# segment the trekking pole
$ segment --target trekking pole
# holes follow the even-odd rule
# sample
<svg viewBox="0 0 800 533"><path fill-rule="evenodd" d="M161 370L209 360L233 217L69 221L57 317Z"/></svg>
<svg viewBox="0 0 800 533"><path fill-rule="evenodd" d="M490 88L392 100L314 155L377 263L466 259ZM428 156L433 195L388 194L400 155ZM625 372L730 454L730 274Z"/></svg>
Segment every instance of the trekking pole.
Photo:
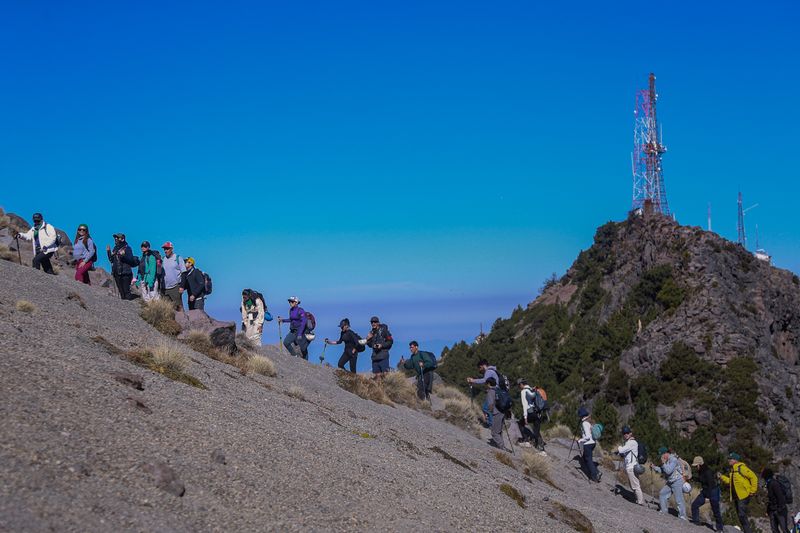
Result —
<svg viewBox="0 0 800 533"><path fill-rule="evenodd" d="M22 265L21 255L19 243L19 235L15 236L18 254L19 264Z"/></svg>
<svg viewBox="0 0 800 533"><path fill-rule="evenodd" d="M279 350L281 350L282 345L283 347L282 336L281 323L281 319L279 318L277 322L279 335Z"/></svg>
<svg viewBox="0 0 800 533"><path fill-rule="evenodd" d="M325 351L327 347L327 343L324 343L323 348L322 354L319 356L320 362L321 365L324 360L325 360Z"/></svg>
<svg viewBox="0 0 800 533"><path fill-rule="evenodd" d="M504 420L504 425L506 432L507 437L509 441L511 453L514 454L512 439L509 432L507 423L506 425Z"/></svg>

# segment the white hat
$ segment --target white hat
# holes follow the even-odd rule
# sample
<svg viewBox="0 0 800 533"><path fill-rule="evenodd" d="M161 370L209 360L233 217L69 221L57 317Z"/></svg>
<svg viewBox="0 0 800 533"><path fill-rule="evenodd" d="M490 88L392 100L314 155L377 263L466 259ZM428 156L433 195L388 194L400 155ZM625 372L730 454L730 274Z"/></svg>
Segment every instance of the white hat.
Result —
<svg viewBox="0 0 800 533"><path fill-rule="evenodd" d="M295 296L292 296L288 298L288 302L295 302L299 304L300 303L300 299L299 298Z"/></svg>

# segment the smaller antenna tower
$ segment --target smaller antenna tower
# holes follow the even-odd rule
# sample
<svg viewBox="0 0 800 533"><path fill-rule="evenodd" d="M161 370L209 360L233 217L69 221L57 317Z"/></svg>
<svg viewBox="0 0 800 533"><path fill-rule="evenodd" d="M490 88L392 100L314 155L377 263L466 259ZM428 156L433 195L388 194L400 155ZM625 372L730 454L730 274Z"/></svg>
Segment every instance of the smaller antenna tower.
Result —
<svg viewBox="0 0 800 533"><path fill-rule="evenodd" d="M737 243L746 249L746 236L744 222L744 214L742 200L742 195L739 190L738 197L738 219L737 223L738 237Z"/></svg>
<svg viewBox="0 0 800 533"><path fill-rule="evenodd" d="M710 233L712 230L712 221L711 208L711 204L709 201L707 211L707 229Z"/></svg>

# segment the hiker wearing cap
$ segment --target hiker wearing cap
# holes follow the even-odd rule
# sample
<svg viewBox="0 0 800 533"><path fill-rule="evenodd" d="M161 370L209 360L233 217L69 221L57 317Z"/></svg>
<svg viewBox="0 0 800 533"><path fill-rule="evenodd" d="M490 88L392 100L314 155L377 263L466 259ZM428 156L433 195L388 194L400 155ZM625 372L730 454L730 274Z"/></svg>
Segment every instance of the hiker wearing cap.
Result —
<svg viewBox="0 0 800 533"><path fill-rule="evenodd" d="M543 400L538 390L531 388L528 384L527 380L521 377L517 381L517 385L520 391L520 396L522 405L523 421L523 425L526 421L533 435L534 446L540 451L544 451L544 443L540 432L543 410L539 407L544 405Z"/></svg>
<svg viewBox="0 0 800 533"><path fill-rule="evenodd" d="M701 485L701 491L693 501L691 505L692 521L696 524L700 525L699 511L701 506L708 500L710 504L715 521L715 531L719 532L723 531L723 523L720 506L721 493L717 477L712 469L704 463L703 457L698 456L694 458L691 466L698 469L698 473L697 478Z"/></svg>
<svg viewBox="0 0 800 533"><path fill-rule="evenodd" d="M372 369L373 373L376 377L380 377L390 370L389 364L390 350L393 343L393 339L387 325L381 323L377 316L373 316L370 320L371 329L366 338L367 344L373 351L371 358L372 360Z"/></svg>
<svg viewBox="0 0 800 533"><path fill-rule="evenodd" d="M36 269L41 269L46 273L51 274L55 274L50 260L54 253L58 250L57 233L54 227L50 224L45 222L41 213L34 213L32 217L33 224L27 232L23 233L15 233L14 239L22 238L28 241L32 241L33 251L32 267Z"/></svg>
<svg viewBox="0 0 800 533"><path fill-rule="evenodd" d="M186 271L184 262L174 251L173 243L167 241L161 246L164 251L164 256L162 261L164 284L162 291L163 296L168 300L172 302L174 307L178 310L183 310L182 295L183 291L182 284L182 273Z"/></svg>
<svg viewBox="0 0 800 533"><path fill-rule="evenodd" d="M734 504L742 529L746 533L751 533L748 514L748 508L751 498L757 493L758 487L758 479L754 472L741 462L741 457L738 453L732 452L728 454L728 461L730 468L728 475L718 474L719 479L724 483L729 486L729 491L730 499Z"/></svg>
<svg viewBox="0 0 800 533"><path fill-rule="evenodd" d="M356 373L357 361L360 346L359 342L360 336L350 329L350 322L348 318L345 318L340 321L339 326L341 330L340 337L337 341L332 341L328 338L324 338L324 343L328 345L333 345L344 344L344 349L337 365L339 369L345 370L345 364L349 364L350 373Z"/></svg>
<svg viewBox="0 0 800 533"><path fill-rule="evenodd" d="M186 270L182 275L182 282L181 286L183 291L187 293L188 308L191 310L197 309L203 311L206 292L205 278L203 274L199 269L195 268L195 261L193 257L189 257L185 259Z"/></svg>
<svg viewBox="0 0 800 533"><path fill-rule="evenodd" d="M577 441L581 451L581 455L584 465L587 470L589 479L592 481L599 483L601 479L602 475L598 470L593 458L593 452L596 446L596 442L592 435L592 423L590 414L585 407L580 407L578 411L578 417L580 418L581 436Z"/></svg>
<svg viewBox="0 0 800 533"><path fill-rule="evenodd" d="M132 300L131 287L133 279L132 267L139 265L139 260L133 253L131 248L126 241L125 233L117 233L113 235L115 242L113 249L108 245L106 247L108 259L111 264L113 277L114 277L120 298L124 300Z"/></svg>
<svg viewBox="0 0 800 533"><path fill-rule="evenodd" d="M437 367L436 359L433 353L426 351L420 351L417 341L413 340L409 343L411 357L407 360L401 356L400 364L407 370L414 370L417 377L417 395L420 400L426 400L430 401L430 396L432 392L433 376L433 372Z"/></svg>
<svg viewBox="0 0 800 533"><path fill-rule="evenodd" d="M500 410L497 405L497 380L493 377L487 377L484 381L487 390L486 399L489 412L492 414L491 437L489 444L494 447L508 452L503 442L502 432L504 425L505 413Z"/></svg>
<svg viewBox="0 0 800 533"><path fill-rule="evenodd" d="M631 490L635 495L636 499L636 504L643 506L645 502L639 479L636 471L638 470L641 474L644 471L639 462L639 445L633 434L632 430L629 426L625 426L621 429L624 441L624 445L618 447L617 454L623 457L624 466L629 482Z"/></svg>
<svg viewBox="0 0 800 533"><path fill-rule="evenodd" d="M93 269L94 264L97 260L97 251L96 246L89 233L88 225L84 224L80 224L77 229L73 247L73 257L76 261L75 280L86 284L90 284L89 271Z"/></svg>
<svg viewBox="0 0 800 533"><path fill-rule="evenodd" d="M260 346L262 342L263 324L266 319L272 320L271 315L267 316L268 314L267 307L262 295L257 291L250 289L243 289L241 309L242 315L242 324L246 337Z"/></svg>
<svg viewBox="0 0 800 533"><path fill-rule="evenodd" d="M761 473L767 492L768 497L767 506L767 515L769 518L772 533L790 533L788 528L789 522L787 500L787 495L780 481L776 479L773 471L769 468L764 468Z"/></svg>
<svg viewBox="0 0 800 533"><path fill-rule="evenodd" d="M277 318L279 323L290 322L290 331L284 339L283 343L289 353L294 354L293 344L299 347L302 359L308 360L308 348L309 342L305 337L307 322L307 317L305 311L299 306L300 300L295 295L287 299L290 306L289 317L288 319Z"/></svg>
<svg viewBox="0 0 800 533"><path fill-rule="evenodd" d="M151 250L149 241L143 241L140 246L141 254L135 284L139 288L143 301L148 302L159 298L159 288L157 276L158 263L161 261L159 252Z"/></svg>
<svg viewBox="0 0 800 533"><path fill-rule="evenodd" d="M495 366L490 366L486 359L482 359L477 362L477 367L484 377L480 378L474 378L468 377L467 382L472 386L485 384L489 378L493 378L497 384L500 380ZM488 397L482 405L482 409L485 419L484 425L487 427L491 427L493 423L493 417L492 410L489 408Z"/></svg>
<svg viewBox="0 0 800 533"><path fill-rule="evenodd" d="M678 508L679 518L683 520L687 519L685 508L685 500L683 494L683 489L684 479L682 469L677 456L666 447L661 447L658 451L661 458L661 466L650 465L652 470L661 474L665 479L666 483L659 493L659 498L660 512L664 514L668 513L668 500L671 493L674 498Z"/></svg>

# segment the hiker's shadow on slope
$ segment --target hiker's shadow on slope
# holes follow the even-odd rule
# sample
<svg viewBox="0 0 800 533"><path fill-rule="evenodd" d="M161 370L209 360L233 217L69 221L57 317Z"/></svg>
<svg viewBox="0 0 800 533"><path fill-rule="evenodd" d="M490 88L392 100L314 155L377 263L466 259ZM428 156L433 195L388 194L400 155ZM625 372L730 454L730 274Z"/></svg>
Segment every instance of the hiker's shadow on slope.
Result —
<svg viewBox="0 0 800 533"><path fill-rule="evenodd" d="M635 493L628 488L618 483L614 487L614 493L622 496L628 502L636 504L636 497Z"/></svg>

